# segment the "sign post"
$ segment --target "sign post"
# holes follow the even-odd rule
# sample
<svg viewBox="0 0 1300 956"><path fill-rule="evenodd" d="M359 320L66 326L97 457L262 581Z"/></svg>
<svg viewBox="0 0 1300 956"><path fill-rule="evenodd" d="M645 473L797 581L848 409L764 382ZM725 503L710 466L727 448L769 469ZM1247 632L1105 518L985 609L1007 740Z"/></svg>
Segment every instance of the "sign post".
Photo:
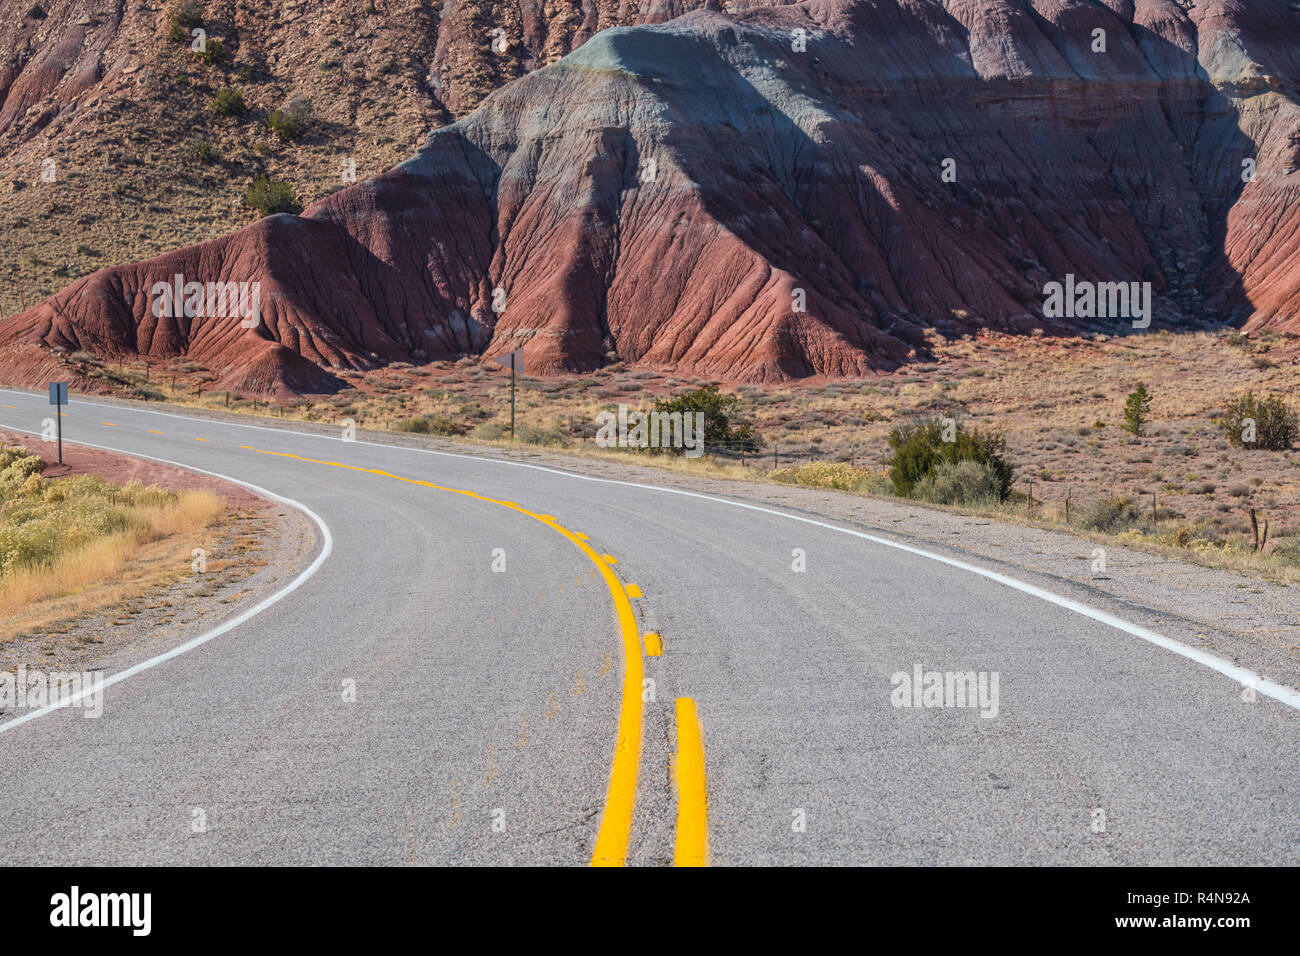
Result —
<svg viewBox="0 0 1300 956"><path fill-rule="evenodd" d="M61 407L68 404L68 382L54 382L49 384L49 403L55 407L55 417L58 448L58 464L62 464L61 421L62 417Z"/></svg>
<svg viewBox="0 0 1300 956"><path fill-rule="evenodd" d="M516 370L520 372L524 371L523 356L523 349L521 348L494 359L496 363L509 368L511 372L510 387L510 434L513 443L515 435L515 392Z"/></svg>

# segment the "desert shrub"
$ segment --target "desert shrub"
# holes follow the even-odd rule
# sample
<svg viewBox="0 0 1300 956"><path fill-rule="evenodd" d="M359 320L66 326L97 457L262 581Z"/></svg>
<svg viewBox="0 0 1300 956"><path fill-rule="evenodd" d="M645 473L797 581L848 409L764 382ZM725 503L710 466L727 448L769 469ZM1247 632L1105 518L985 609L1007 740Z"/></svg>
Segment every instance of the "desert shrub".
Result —
<svg viewBox="0 0 1300 956"><path fill-rule="evenodd" d="M246 106L242 92L238 88L224 87L217 92L212 109L217 115L226 116L242 116L246 110Z"/></svg>
<svg viewBox="0 0 1300 956"><path fill-rule="evenodd" d="M703 413L705 450L713 447L732 452L754 452L762 446L762 440L751 423L740 418L739 408L741 401L736 395L722 395L717 385L707 385L668 399L657 399L654 405L654 412L688 414ZM655 449L662 452L668 449ZM676 449L679 453L685 449Z"/></svg>
<svg viewBox="0 0 1300 956"><path fill-rule="evenodd" d="M1300 433L1300 421L1295 410L1276 395L1268 395L1258 400L1251 391L1230 400L1224 413L1219 420L1219 424L1227 440L1236 447L1273 450L1284 450L1290 447ZM1254 441L1249 440L1253 421Z"/></svg>
<svg viewBox="0 0 1300 956"><path fill-rule="evenodd" d="M181 0L171 6L167 18L167 35L173 42L181 42L188 41L190 37L190 30L201 25L203 13L202 6L192 0Z"/></svg>
<svg viewBox="0 0 1300 956"><path fill-rule="evenodd" d="M98 538L132 528L140 521L131 508L159 503L156 493L171 494L155 488L146 489L138 481L121 489L101 479L91 476L75 476L59 480L55 496L38 472L45 465L39 457L27 454L24 449L5 449L0 456L0 495L5 503L0 515L0 575L7 575L19 569L48 563L63 553L77 549Z"/></svg>
<svg viewBox="0 0 1300 956"><path fill-rule="evenodd" d="M958 461L942 461L912 487L912 498L938 504L971 506L995 504L1003 499L1004 491L994 467L985 462L967 459Z"/></svg>
<svg viewBox="0 0 1300 956"><path fill-rule="evenodd" d="M6 498L22 486L30 476L39 474L46 467L43 459L21 447L0 447L0 498Z"/></svg>
<svg viewBox="0 0 1300 956"><path fill-rule="evenodd" d="M812 462L806 464L775 469L767 476L776 482L849 491L875 490L877 476L868 469L855 467L845 462Z"/></svg>
<svg viewBox="0 0 1300 956"><path fill-rule="evenodd" d="M289 183L279 180L273 180L264 175L258 178L248 189L245 199L246 205L265 216L281 213L295 214L302 210Z"/></svg>
<svg viewBox="0 0 1300 956"><path fill-rule="evenodd" d="M268 116L266 123L279 139L286 142L298 138L306 128L313 108L309 100L295 99L282 109L276 109Z"/></svg>
<svg viewBox="0 0 1300 956"><path fill-rule="evenodd" d="M473 437L483 440L491 441L500 440L506 437L509 431L508 426L498 423L493 422L479 425L474 429Z"/></svg>
<svg viewBox="0 0 1300 956"><path fill-rule="evenodd" d="M200 162L207 164L215 162L220 158L216 149L210 141L205 140L196 145L194 152L194 158Z"/></svg>
<svg viewBox="0 0 1300 956"><path fill-rule="evenodd" d="M224 57L226 52L223 39L216 37L205 38L202 49L194 52L194 56L207 64L212 65L219 63Z"/></svg>
<svg viewBox="0 0 1300 956"><path fill-rule="evenodd" d="M1119 533L1137 524L1141 518L1141 513L1131 500L1125 497L1109 497L1095 502L1084 510L1080 520L1081 526L1088 529L1113 534Z"/></svg>
<svg viewBox="0 0 1300 956"><path fill-rule="evenodd" d="M420 434L428 434L447 437L455 437L465 435L468 431L467 426L453 421L445 415L433 415L413 418L399 421L396 426L397 430L404 432Z"/></svg>
<svg viewBox="0 0 1300 956"><path fill-rule="evenodd" d="M1296 567L1300 567L1300 537L1276 540L1273 553L1274 559L1285 565Z"/></svg>
<svg viewBox="0 0 1300 956"><path fill-rule="evenodd" d="M929 475L943 462L974 461L988 465L996 480L996 500L1004 501L1011 487L1014 468L1005 458L1005 440L1001 434L967 431L959 425L953 425L952 441L944 441L944 422L938 418L913 426L904 426L891 430L888 441L893 453L888 463L890 477L897 495L911 498L915 485Z"/></svg>
<svg viewBox="0 0 1300 956"><path fill-rule="evenodd" d="M517 428L516 435L518 441L527 444L546 446L560 446L564 444L563 434L557 429L525 425Z"/></svg>

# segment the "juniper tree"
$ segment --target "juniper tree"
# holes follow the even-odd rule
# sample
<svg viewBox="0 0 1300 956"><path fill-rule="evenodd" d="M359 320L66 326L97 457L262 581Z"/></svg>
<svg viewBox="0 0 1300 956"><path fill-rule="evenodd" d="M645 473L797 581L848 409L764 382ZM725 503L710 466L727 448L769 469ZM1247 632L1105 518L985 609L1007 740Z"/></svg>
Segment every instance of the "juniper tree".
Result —
<svg viewBox="0 0 1300 956"><path fill-rule="evenodd" d="M1139 382L1136 387L1127 397L1124 408L1124 428L1136 436L1141 436L1143 427L1149 419L1151 399L1144 383Z"/></svg>

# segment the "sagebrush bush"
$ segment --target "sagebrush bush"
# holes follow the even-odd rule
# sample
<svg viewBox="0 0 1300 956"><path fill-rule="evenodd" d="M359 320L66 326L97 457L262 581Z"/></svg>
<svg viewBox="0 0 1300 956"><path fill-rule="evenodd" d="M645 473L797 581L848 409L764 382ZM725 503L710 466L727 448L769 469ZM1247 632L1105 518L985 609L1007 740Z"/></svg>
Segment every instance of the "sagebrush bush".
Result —
<svg viewBox="0 0 1300 956"><path fill-rule="evenodd" d="M943 461L912 487L912 498L938 504L971 506L996 504L1002 500L1004 495L1003 488L993 467L985 462L967 459L958 461Z"/></svg>
<svg viewBox="0 0 1300 956"><path fill-rule="evenodd" d="M120 487L93 475L73 475L50 482L40 475L45 461L21 448L1 448L0 453L0 579L49 565L113 535L128 531L134 540L150 540L196 523L205 524L221 507L220 499L208 492L173 492L156 485L146 486L137 478ZM0 594L0 603L9 598Z"/></svg>
<svg viewBox="0 0 1300 956"><path fill-rule="evenodd" d="M194 56L207 64L212 65L219 63L224 57L226 52L223 39L216 37L205 39L202 50L194 51Z"/></svg>
<svg viewBox="0 0 1300 956"><path fill-rule="evenodd" d="M181 0L181 2L174 3L170 9L167 17L168 37L175 42L181 42L190 40L190 30L200 25L202 21L203 11L202 7L192 0Z"/></svg>
<svg viewBox="0 0 1300 956"><path fill-rule="evenodd" d="M246 110L246 106L242 92L235 88L225 87L217 91L213 104L213 110L217 115L228 116L241 116Z"/></svg>
<svg viewBox="0 0 1300 956"><path fill-rule="evenodd" d="M267 118L267 126L283 141L287 142L298 138L305 130L312 112L311 102L304 99L295 99L284 108L274 110Z"/></svg>
<svg viewBox="0 0 1300 956"><path fill-rule="evenodd" d="M521 443L545 446L560 446L564 444L563 434L557 429L525 425L517 428L516 437Z"/></svg>
<svg viewBox="0 0 1300 956"><path fill-rule="evenodd" d="M1005 458L1005 440L1002 434L967 431L955 423L950 430L953 441L944 441L944 423L940 418L916 425L896 428L890 432L888 440L893 453L888 463L890 476L896 494L902 497L912 497L915 485L929 475L943 462L975 461L987 465L995 479L997 500L1002 502L1010 491L1014 468Z"/></svg>
<svg viewBox="0 0 1300 956"><path fill-rule="evenodd" d="M1285 565L1300 567L1300 537L1288 539L1282 539L1275 541L1273 555L1276 560Z"/></svg>
<svg viewBox="0 0 1300 956"><path fill-rule="evenodd" d="M1085 508L1079 520L1082 527L1110 534L1117 534L1138 524L1142 517L1140 510L1131 500L1125 497L1109 497L1097 501Z"/></svg>
<svg viewBox="0 0 1300 956"><path fill-rule="evenodd" d="M285 181L273 180L266 176L260 176L248 189L245 198L245 204L265 216L282 213L297 214L301 209L291 186Z"/></svg>
<svg viewBox="0 0 1300 956"><path fill-rule="evenodd" d="M445 415L433 415L413 418L404 420L397 423L397 430L410 433L429 434L447 437L453 437L465 435L468 431L468 426L455 422Z"/></svg>
<svg viewBox="0 0 1300 956"><path fill-rule="evenodd" d="M806 464L775 469L767 476L776 482L849 491L861 491L874 490L877 483L877 476L868 469L855 467L845 462L812 462Z"/></svg>
<svg viewBox="0 0 1300 956"><path fill-rule="evenodd" d="M1295 410L1275 394L1257 399L1251 391L1230 400L1218 423L1229 443L1237 447L1272 450L1286 450L1300 435L1300 418ZM1253 421L1254 441L1249 439Z"/></svg>

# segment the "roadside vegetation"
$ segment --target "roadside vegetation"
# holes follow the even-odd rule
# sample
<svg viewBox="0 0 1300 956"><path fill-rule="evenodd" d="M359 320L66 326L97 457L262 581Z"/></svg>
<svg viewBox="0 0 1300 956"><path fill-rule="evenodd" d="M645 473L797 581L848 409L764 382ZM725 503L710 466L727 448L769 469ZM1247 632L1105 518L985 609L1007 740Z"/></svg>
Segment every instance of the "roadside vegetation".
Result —
<svg viewBox="0 0 1300 956"><path fill-rule="evenodd" d="M975 505L1004 502L1010 492L1015 468L1005 458L1006 442L1001 434L968 430L951 418L929 420L916 425L895 428L889 433L888 442L893 452L888 462L889 473L895 494L939 504Z"/></svg>
<svg viewBox="0 0 1300 956"><path fill-rule="evenodd" d="M1230 444L1240 448L1270 450L1285 450L1290 448L1300 435L1300 415L1277 395L1269 395L1257 399L1252 391L1230 400L1218 423Z"/></svg>
<svg viewBox="0 0 1300 956"><path fill-rule="evenodd" d="M1300 383L1300 363L1286 359L1300 339L1266 333L1244 340L1225 334L1157 334L1132 340L1027 339L999 334L936 345L937 360L862 380L721 387L680 373L612 364L582 375L553 378L518 377L516 440L509 442L509 373L471 357L335 371L345 386L337 393L278 401L216 389L217 373L190 359L174 360L161 367L107 361L82 353L66 353L67 375L118 395L337 427L350 418L359 429L407 433L406 441L457 440L527 454L542 448L705 477L761 481L895 497L923 502L1022 523L1170 548L1203 563L1267 572L1280 566L1300 574L1300 461L1292 426ZM704 457L596 447L597 415L625 403L635 411L704 411L709 427ZM1141 434L1133 434L1123 413L1133 393ZM1236 443L1248 424L1254 418L1256 442ZM953 421L952 442L943 441L944 419ZM1133 368L1142 367L1142 396Z"/></svg>
<svg viewBox="0 0 1300 956"><path fill-rule="evenodd" d="M122 487L94 476L76 475L51 480L42 477L46 462L23 447L0 447L0 622L38 602L65 597L122 575L146 546L207 528L222 511L223 501L209 491L173 491L132 481Z"/></svg>
<svg viewBox="0 0 1300 956"><path fill-rule="evenodd" d="M872 494L887 494L893 489L886 477L877 472L842 462L811 462L806 464L774 469L767 473L767 479L780 483Z"/></svg>
<svg viewBox="0 0 1300 956"><path fill-rule="evenodd" d="M715 383L668 398L655 400L653 411L661 413L704 414L704 447L724 450L726 454L754 453L760 450L762 442L753 424L744 418L742 411L742 400L736 395L722 393ZM680 454L682 449L650 449L662 452L674 451Z"/></svg>

